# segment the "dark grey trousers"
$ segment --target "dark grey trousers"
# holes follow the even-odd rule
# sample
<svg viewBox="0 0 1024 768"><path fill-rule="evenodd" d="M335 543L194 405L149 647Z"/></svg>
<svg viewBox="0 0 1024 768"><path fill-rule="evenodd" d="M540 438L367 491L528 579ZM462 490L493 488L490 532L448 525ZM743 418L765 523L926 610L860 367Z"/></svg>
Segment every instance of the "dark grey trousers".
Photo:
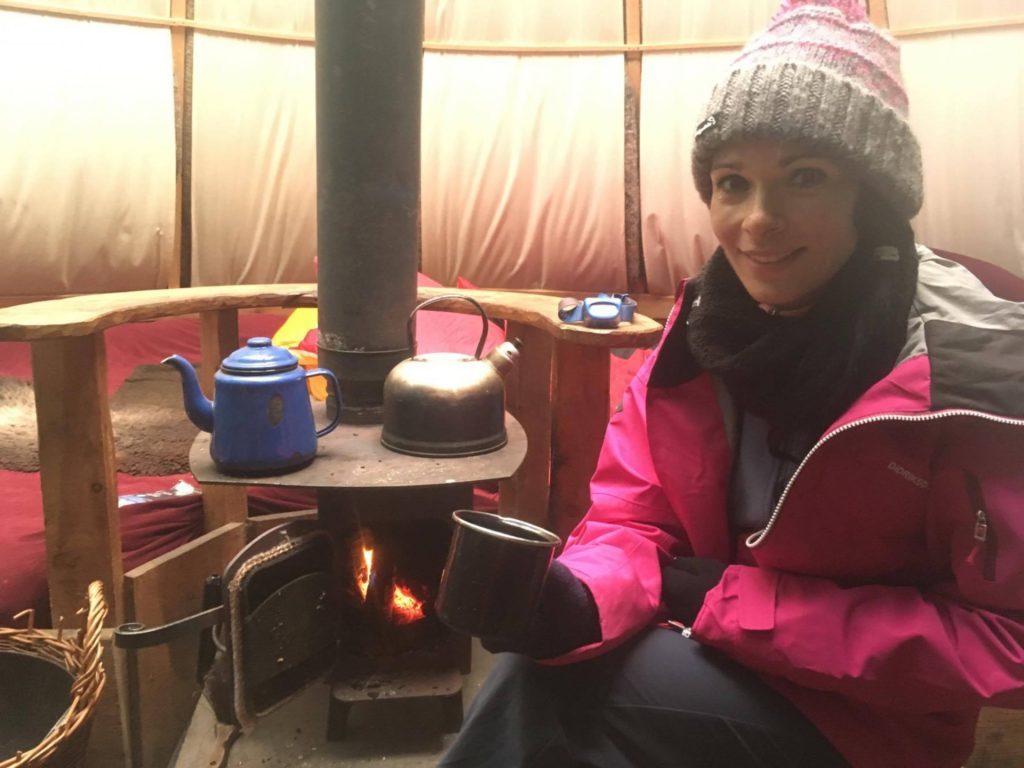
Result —
<svg viewBox="0 0 1024 768"><path fill-rule="evenodd" d="M461 732L438 766L448 768L848 768L848 764L805 717L755 675L719 653L668 629L653 629L624 646L598 658L566 666L544 666L517 654L500 654L491 673L477 695Z"/></svg>

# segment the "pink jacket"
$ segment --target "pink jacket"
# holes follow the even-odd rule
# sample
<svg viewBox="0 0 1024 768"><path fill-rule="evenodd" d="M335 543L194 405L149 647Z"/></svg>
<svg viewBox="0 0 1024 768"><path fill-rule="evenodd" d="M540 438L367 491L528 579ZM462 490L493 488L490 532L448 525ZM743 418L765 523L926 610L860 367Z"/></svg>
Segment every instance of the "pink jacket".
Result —
<svg viewBox="0 0 1024 768"><path fill-rule="evenodd" d="M557 661L589 657L616 645L660 617L660 565L675 555L693 554L733 563L706 599L691 634L757 672L798 706L857 768L956 768L969 756L980 706L1024 707L1024 305L994 299L965 269L922 248L918 291L909 321L908 341L894 370L866 393L822 435L792 478L765 528L745 541L756 567L736 564L725 511L731 456L714 382L688 359L679 316L692 298L683 291L658 351L639 372L610 424L591 488L592 507L570 537L559 559L589 586L598 605L603 639Z"/></svg>

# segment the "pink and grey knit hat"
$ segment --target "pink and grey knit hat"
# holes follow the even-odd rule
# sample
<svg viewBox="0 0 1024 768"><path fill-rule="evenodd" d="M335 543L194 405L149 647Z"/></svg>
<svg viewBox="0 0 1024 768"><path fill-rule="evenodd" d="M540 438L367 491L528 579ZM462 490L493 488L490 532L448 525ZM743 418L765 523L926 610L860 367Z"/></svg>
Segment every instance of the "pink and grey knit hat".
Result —
<svg viewBox="0 0 1024 768"><path fill-rule="evenodd" d="M863 175L863 181L909 220L921 209L922 181L920 149L907 121L908 104L900 73L899 51L893 39L871 25L859 0L784 0L766 29L747 44L723 80L716 85L697 131L692 156L693 179L705 203L711 202L710 168L714 154L726 144L743 136L806 142L838 158Z"/></svg>

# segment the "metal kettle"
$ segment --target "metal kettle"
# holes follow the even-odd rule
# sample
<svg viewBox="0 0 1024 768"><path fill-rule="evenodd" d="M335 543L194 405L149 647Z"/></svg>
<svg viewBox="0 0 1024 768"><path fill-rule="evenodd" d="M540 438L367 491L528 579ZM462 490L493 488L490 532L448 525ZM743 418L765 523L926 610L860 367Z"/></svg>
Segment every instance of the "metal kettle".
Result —
<svg viewBox="0 0 1024 768"><path fill-rule="evenodd" d="M238 475L277 474L300 468L313 461L317 450L317 440L335 429L339 423L340 409L328 425L317 430L305 379L316 376L326 376L340 402L338 381L330 370L319 368L307 371L299 367L297 359L285 348L273 346L269 337L256 337L248 340L247 344L226 357L214 377L214 400L210 401L202 394L194 367L180 355L173 355L161 361L178 369L181 376L186 413L195 426L212 434L210 449L212 459L221 473Z"/></svg>
<svg viewBox="0 0 1024 768"><path fill-rule="evenodd" d="M483 454L503 447L508 440L505 424L504 377L517 361L519 353L519 341L506 341L498 345L484 359L480 356L487 337L488 319L483 307L473 298L459 294L449 294L430 299L417 306L410 315L407 324L409 345L414 354L391 369L384 383L382 445L394 451L415 456L456 457ZM482 317L482 331L473 356L451 352L416 354L414 323L417 312L435 303L458 298L472 303Z"/></svg>

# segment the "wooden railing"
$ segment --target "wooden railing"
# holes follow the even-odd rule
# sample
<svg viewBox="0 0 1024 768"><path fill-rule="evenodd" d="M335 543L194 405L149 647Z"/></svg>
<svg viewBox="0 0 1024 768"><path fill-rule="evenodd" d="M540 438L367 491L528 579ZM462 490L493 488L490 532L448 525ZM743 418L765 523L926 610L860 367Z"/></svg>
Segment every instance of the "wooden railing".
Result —
<svg viewBox="0 0 1024 768"><path fill-rule="evenodd" d="M222 358L238 346L238 310L250 308L316 306L316 287L312 283L172 289L80 296L0 308L0 341L31 342L50 603L54 617L73 617L91 580L102 579L112 604L109 622L120 623L123 615L122 570L115 452L107 388L107 363L103 331L116 325L195 313L200 315L204 389L211 390L212 376ZM492 318L508 321L508 335L524 341L519 367L506 379L508 409L525 428L529 443L527 457L518 474L501 486L502 511L566 531L583 515L589 503L588 486L608 417L609 348L653 346L660 337L661 325L642 315L616 330L596 330L557 321L557 296L473 289L459 292L474 296ZM244 490L204 488L207 531L245 518ZM452 291L444 288L419 288L420 301ZM435 308L467 312L469 304L455 301Z"/></svg>

